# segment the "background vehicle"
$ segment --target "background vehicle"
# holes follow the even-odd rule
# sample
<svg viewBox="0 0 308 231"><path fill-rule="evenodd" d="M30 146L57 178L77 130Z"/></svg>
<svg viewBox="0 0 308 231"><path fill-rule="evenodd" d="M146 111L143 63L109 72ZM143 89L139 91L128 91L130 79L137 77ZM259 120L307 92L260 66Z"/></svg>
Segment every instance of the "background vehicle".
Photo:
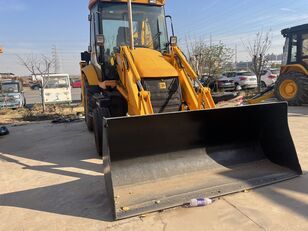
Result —
<svg viewBox="0 0 308 231"><path fill-rule="evenodd" d="M49 77L44 76L43 79L43 85L46 86L43 91L45 104L46 103L71 103L72 101L70 79L68 74L51 74L53 75L49 75Z"/></svg>
<svg viewBox="0 0 308 231"><path fill-rule="evenodd" d="M80 80L76 81L75 81L71 83L72 88L81 88L82 87L81 82Z"/></svg>
<svg viewBox="0 0 308 231"><path fill-rule="evenodd" d="M103 156L104 173L107 195L115 219L121 219L184 204L203 195L214 197L289 179L302 173L287 124L287 108L285 103L234 108L212 109L216 107L209 89L203 86L178 46L173 29L169 41L168 36L166 18L171 21L171 28L173 28L171 17L165 15L164 0L148 1L142 0L124 1L91 0L89 5L90 13L90 45L88 51L82 53L81 71L82 91L86 122L89 130L94 130L97 152ZM197 91L194 86L195 81L199 86Z"/></svg>
<svg viewBox="0 0 308 231"><path fill-rule="evenodd" d="M228 72L222 75L230 79L232 79L234 82L235 86L241 86L242 89L253 89L257 88L258 84L257 83L257 78L253 73L245 71L240 71L236 72Z"/></svg>
<svg viewBox="0 0 308 231"><path fill-rule="evenodd" d="M261 87L264 88L271 86L276 82L278 77L280 73L280 70L278 69L269 69L267 70L263 70L261 74Z"/></svg>
<svg viewBox="0 0 308 231"><path fill-rule="evenodd" d="M286 42L284 48L284 52L283 65L281 68L281 73L276 83L275 90L275 95L279 100L286 101L293 106L297 106L308 103L308 24L298 26L282 30L282 35L286 38Z"/></svg>
<svg viewBox="0 0 308 231"><path fill-rule="evenodd" d="M30 86L31 90L38 90L42 87L41 84L42 83L32 83Z"/></svg>
<svg viewBox="0 0 308 231"><path fill-rule="evenodd" d="M23 90L22 83L19 81L15 81L7 80L9 81L4 81L0 82L0 108L10 108L14 109L24 107L26 103L26 101Z"/></svg>
<svg viewBox="0 0 308 231"><path fill-rule="evenodd" d="M222 76L216 80L214 79L210 82L209 87L214 91L221 90L230 91L234 91L236 87L235 88L235 84L233 80L225 76Z"/></svg>

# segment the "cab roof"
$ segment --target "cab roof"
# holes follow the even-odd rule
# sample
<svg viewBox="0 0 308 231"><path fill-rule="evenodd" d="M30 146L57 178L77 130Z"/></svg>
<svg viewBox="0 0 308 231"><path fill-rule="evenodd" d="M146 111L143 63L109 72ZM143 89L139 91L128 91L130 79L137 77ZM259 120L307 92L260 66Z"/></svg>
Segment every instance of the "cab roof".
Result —
<svg viewBox="0 0 308 231"><path fill-rule="evenodd" d="M292 34L299 32L304 31L308 32L308 24L304 24L302 25L301 25L285 29L281 31L281 32L284 37L288 37L291 33Z"/></svg>
<svg viewBox="0 0 308 231"><path fill-rule="evenodd" d="M159 6L165 5L165 0L132 0L132 3L135 4L142 4L157 5L161 5ZM117 2L122 3L126 3L129 1L125 0L89 0L89 9L91 10L92 8L96 3L100 1L101 2L112 2L116 3Z"/></svg>

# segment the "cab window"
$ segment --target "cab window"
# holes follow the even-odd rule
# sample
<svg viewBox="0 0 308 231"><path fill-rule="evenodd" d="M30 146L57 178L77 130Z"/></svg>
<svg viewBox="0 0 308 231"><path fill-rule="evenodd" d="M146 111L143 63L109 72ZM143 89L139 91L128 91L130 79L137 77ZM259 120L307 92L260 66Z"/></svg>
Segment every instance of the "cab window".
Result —
<svg viewBox="0 0 308 231"><path fill-rule="evenodd" d="M298 42L298 38L297 34L294 34L291 39L291 56L290 60L292 63L297 62L297 54Z"/></svg>

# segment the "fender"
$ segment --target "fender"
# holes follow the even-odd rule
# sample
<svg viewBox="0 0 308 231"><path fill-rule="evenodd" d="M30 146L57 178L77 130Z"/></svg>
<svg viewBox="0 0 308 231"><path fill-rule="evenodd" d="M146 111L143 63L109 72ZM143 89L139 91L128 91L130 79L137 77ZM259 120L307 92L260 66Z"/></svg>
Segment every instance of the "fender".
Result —
<svg viewBox="0 0 308 231"><path fill-rule="evenodd" d="M99 86L99 78L95 68L92 64L90 64L86 66L81 69L83 75L87 80L88 84L91 86Z"/></svg>
<svg viewBox="0 0 308 231"><path fill-rule="evenodd" d="M281 74L283 74L291 72L297 72L302 73L308 76L308 72L304 66L300 64L293 64L289 65L286 65L281 67Z"/></svg>

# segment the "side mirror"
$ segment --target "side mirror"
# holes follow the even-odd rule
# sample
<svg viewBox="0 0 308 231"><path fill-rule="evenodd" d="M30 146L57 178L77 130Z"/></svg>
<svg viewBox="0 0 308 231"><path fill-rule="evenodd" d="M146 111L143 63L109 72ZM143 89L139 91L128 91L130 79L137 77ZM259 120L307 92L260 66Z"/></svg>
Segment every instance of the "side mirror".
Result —
<svg viewBox="0 0 308 231"><path fill-rule="evenodd" d="M104 35L100 34L96 36L96 42L97 46L103 47L104 46L105 38L104 40Z"/></svg>
<svg viewBox="0 0 308 231"><path fill-rule="evenodd" d="M91 59L91 53L87 52L82 52L81 55L81 61L86 61L84 62L89 63Z"/></svg>

